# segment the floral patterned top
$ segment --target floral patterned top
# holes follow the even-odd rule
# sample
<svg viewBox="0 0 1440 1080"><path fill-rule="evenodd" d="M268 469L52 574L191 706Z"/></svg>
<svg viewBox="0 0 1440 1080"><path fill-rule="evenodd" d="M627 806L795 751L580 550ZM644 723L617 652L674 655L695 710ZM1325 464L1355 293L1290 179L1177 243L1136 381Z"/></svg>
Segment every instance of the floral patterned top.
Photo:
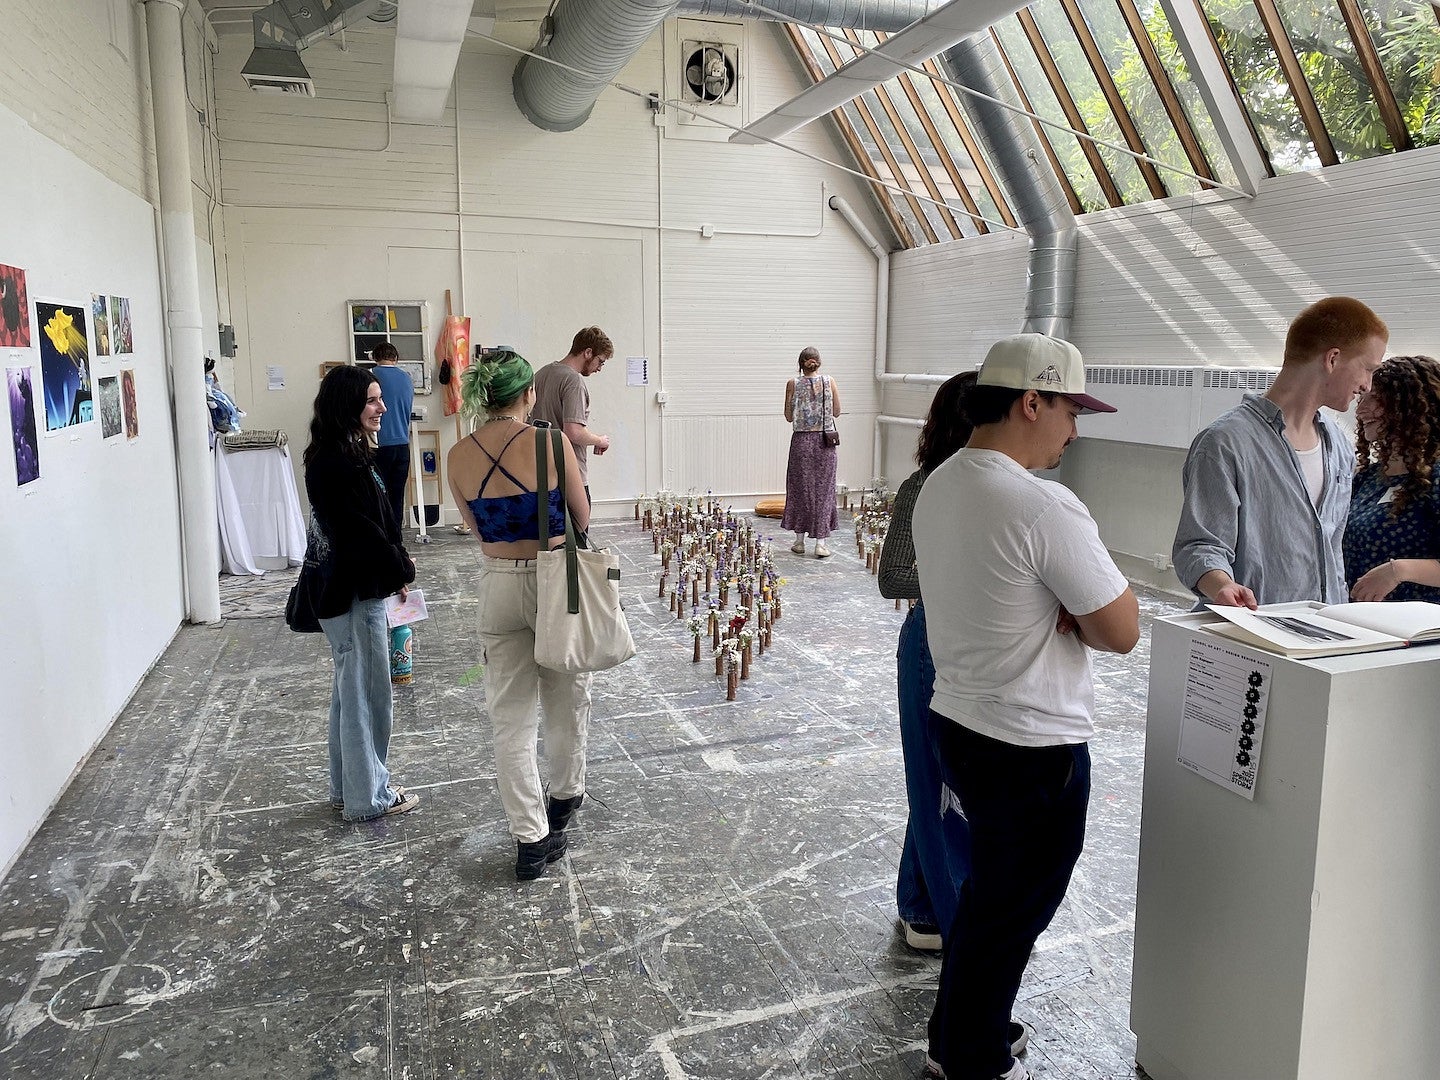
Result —
<svg viewBox="0 0 1440 1080"><path fill-rule="evenodd" d="M1386 476L1379 463L1363 467L1354 477L1350 512L1343 540L1346 583L1351 588L1366 572L1392 559L1440 559L1440 468L1430 491L1420 498L1410 500L1397 516L1392 514L1393 498L1405 476ZM1395 601L1418 600L1440 602L1440 589L1404 581L1385 599Z"/></svg>
<svg viewBox="0 0 1440 1080"><path fill-rule="evenodd" d="M835 429L829 376L801 376L796 378L792 400L793 430L797 432L815 432Z"/></svg>

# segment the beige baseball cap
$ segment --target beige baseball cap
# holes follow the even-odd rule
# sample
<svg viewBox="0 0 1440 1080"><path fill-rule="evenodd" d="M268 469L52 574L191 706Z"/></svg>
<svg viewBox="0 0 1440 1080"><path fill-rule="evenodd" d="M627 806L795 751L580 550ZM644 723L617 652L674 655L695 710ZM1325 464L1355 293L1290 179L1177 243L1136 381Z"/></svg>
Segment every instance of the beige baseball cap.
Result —
<svg viewBox="0 0 1440 1080"><path fill-rule="evenodd" d="M1057 393L1079 404L1084 412L1116 413L1116 408L1086 393L1086 380L1082 357L1078 349L1067 341L1039 333L1022 333L996 342L987 353L977 379L977 384L1016 389Z"/></svg>

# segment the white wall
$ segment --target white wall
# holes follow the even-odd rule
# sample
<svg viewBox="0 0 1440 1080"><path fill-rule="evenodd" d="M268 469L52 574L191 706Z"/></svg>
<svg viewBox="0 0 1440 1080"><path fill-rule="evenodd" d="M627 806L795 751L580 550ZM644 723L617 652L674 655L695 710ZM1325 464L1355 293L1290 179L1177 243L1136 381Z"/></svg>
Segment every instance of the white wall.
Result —
<svg viewBox="0 0 1440 1080"><path fill-rule="evenodd" d="M149 204L25 124L14 112L0 106L0 139L10 164L0 171L0 262L26 269L33 346L25 350L0 349L0 367L30 365L38 388L40 327L33 325L33 300L63 301L89 308L92 291L131 297L134 355L93 359L93 378L135 368L140 436L131 442L123 434L102 442L99 421L44 434L43 397L38 403L40 480L17 490L8 408L0 459L0 565L6 568L0 615L0 869L8 866L175 632L183 615L175 457L166 370L154 214Z"/></svg>
<svg viewBox="0 0 1440 1080"><path fill-rule="evenodd" d="M1435 300L1440 261L1440 147L1267 180L1252 201L1203 195L1081 217L1073 340L1089 362L1099 364L1195 364L1262 367L1278 365L1286 326L1300 309L1324 295L1354 295L1371 304L1391 328L1390 352L1440 354L1440 309ZM1019 331L1024 317L1026 238L994 235L898 253L892 259L890 359L892 371L950 371L978 363L993 340ZM1088 503L1111 549L1148 559L1156 553L1168 556L1178 515L1183 451L1083 439L1068 451L1059 476ZM887 469L897 478L909 473L914 433L897 427L886 441ZM903 388L887 391L886 412L923 416L930 396ZM1121 559L1126 572L1178 589L1173 573L1158 573L1145 561Z"/></svg>
<svg viewBox="0 0 1440 1080"><path fill-rule="evenodd" d="M591 464L595 498L622 503L662 485L751 493L782 491L787 430L780 414L780 395L801 347L818 345L845 393L846 421L841 478L868 475L870 417L879 405L871 378L875 261L833 211L822 210L822 181L884 230L859 187L846 174L784 151L670 137L673 116L654 120L646 102L613 89L603 92L588 123L568 134L542 131L521 117L512 97L513 55L467 41L457 72L459 117L452 105L439 125L385 124L384 91L390 79L394 37L380 30L347 32L347 53L328 41L305 51L319 94L316 100L262 97L245 90L237 73L251 47L246 35L221 35L217 82L229 296L240 342L235 385L251 426L283 428L303 443L321 362L346 357L344 301L351 298L427 299L432 343L448 287L471 320L474 342L512 344L537 365L564 356L575 329L593 322L616 341L616 362L590 380L593 425L614 438L614 451ZM805 85L787 46L770 25L746 27L753 109L762 113ZM654 35L619 78L630 85L660 89L669 46L664 32ZM822 124L796 137L811 153L846 160ZM625 386L626 356L650 358L650 386ZM455 437L453 420L439 421L439 394L424 399L447 447ZM285 367L286 390L266 390L265 366ZM462 301L458 205L463 206L464 296ZM654 396L662 387L670 400L663 413Z"/></svg>

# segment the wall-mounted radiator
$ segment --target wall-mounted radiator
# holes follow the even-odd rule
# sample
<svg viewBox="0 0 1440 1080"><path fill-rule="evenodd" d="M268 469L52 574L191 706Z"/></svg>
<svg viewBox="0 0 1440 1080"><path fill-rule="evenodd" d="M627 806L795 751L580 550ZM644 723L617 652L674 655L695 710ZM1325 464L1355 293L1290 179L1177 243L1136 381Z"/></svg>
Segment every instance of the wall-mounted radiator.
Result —
<svg viewBox="0 0 1440 1080"><path fill-rule="evenodd" d="M1112 441L1188 449L1194 435L1241 400L1243 393L1264 393L1274 381L1279 369L1162 366L1086 365L1087 391L1117 407L1118 413L1083 416L1079 422L1080 436Z"/></svg>

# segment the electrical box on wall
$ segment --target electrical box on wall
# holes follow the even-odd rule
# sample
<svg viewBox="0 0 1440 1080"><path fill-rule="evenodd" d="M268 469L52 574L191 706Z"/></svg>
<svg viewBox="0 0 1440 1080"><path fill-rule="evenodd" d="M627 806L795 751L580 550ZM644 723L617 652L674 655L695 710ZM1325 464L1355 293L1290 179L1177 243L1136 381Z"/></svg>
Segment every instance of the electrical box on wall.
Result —
<svg viewBox="0 0 1440 1080"><path fill-rule="evenodd" d="M234 358L237 354L235 331L233 325L225 324L220 324L218 329L219 347L222 356Z"/></svg>
<svg viewBox="0 0 1440 1080"><path fill-rule="evenodd" d="M748 113L747 32L745 23L687 19L670 20L666 51L665 98L681 106L670 110L671 118L667 133L675 137L713 141L726 141L736 128L745 125Z"/></svg>

